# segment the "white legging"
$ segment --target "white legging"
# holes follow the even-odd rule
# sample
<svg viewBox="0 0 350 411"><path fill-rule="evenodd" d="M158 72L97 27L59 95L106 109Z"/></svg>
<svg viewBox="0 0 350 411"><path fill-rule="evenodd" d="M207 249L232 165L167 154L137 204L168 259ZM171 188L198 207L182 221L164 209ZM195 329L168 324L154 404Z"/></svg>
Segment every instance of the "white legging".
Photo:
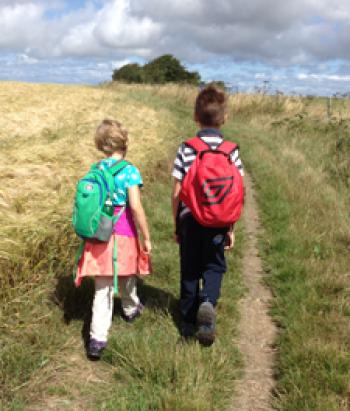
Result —
<svg viewBox="0 0 350 411"><path fill-rule="evenodd" d="M90 337L100 342L107 342L108 332L112 322L113 306L113 277L95 277L95 292L92 310L92 318L90 330ZM133 315L137 309L140 301L137 295L136 282L136 275L132 275L125 277L118 277L118 284L121 295L121 300L123 312L127 316Z"/></svg>

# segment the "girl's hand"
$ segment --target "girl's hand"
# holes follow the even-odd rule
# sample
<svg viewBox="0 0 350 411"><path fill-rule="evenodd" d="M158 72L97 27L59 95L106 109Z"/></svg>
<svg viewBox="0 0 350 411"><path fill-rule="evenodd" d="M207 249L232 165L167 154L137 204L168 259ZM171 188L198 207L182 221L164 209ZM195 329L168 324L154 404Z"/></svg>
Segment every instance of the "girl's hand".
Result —
<svg viewBox="0 0 350 411"><path fill-rule="evenodd" d="M233 231L229 231L226 235L225 244L224 250L229 250L233 248L234 247L235 239L235 235Z"/></svg>
<svg viewBox="0 0 350 411"><path fill-rule="evenodd" d="M150 240L144 240L143 243L143 252L146 254L150 254L152 249L152 245Z"/></svg>

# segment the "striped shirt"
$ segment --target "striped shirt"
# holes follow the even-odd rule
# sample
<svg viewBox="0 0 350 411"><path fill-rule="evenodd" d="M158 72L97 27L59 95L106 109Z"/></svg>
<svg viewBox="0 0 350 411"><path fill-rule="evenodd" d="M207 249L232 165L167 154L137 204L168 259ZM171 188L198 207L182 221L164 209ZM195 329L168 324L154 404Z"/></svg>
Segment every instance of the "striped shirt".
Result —
<svg viewBox="0 0 350 411"><path fill-rule="evenodd" d="M176 180L182 181L196 157L196 151L192 148L188 146L183 142L178 149L173 168L172 175ZM196 134L210 147L211 150L215 150L223 141L223 137L221 133L216 129L203 129ZM244 174L243 165L239 155L239 150L240 149L236 148L231 155L231 159L240 172L243 177ZM180 204L180 217L181 217L189 212L189 209L182 204Z"/></svg>
<svg viewBox="0 0 350 411"><path fill-rule="evenodd" d="M184 177L187 173L191 165L196 157L196 151L192 148L188 146L184 143L182 143L179 148L174 162L174 166L172 174L173 177L180 181L182 181ZM215 129L204 129L197 134L210 148L211 150L215 150L223 141L222 135ZM239 150L238 148L233 151L231 155L231 160L236 166L239 170L242 176L244 175L243 166L242 162L239 156Z"/></svg>

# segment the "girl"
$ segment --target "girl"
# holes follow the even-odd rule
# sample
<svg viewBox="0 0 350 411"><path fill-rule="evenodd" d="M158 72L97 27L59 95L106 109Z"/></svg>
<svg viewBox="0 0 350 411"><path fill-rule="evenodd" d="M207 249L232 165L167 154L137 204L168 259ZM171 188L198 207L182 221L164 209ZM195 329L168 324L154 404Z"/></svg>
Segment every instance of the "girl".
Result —
<svg viewBox="0 0 350 411"><path fill-rule="evenodd" d="M151 241L147 222L140 196L140 188L142 184L142 180L139 170L131 164L127 164L115 177L115 191L113 197L114 214L118 214L123 206L125 207L114 228L112 237L109 242L92 242L86 241L84 251L79 262L76 282L78 286L83 276L95 276L95 294L92 309L92 318L90 330L90 339L88 347L88 356L92 359L99 359L107 343L107 335L112 322L113 304L113 252L114 238L117 242L118 258L117 262L119 286L124 319L130 322L140 315L144 307L137 296L136 279L138 274L146 275L151 272L150 263ZM95 141L97 149L104 153L106 158L100 161L100 166L108 168L124 158L127 150L128 142L128 134L119 122L106 119L96 128ZM135 221L142 236L142 244L139 244Z"/></svg>

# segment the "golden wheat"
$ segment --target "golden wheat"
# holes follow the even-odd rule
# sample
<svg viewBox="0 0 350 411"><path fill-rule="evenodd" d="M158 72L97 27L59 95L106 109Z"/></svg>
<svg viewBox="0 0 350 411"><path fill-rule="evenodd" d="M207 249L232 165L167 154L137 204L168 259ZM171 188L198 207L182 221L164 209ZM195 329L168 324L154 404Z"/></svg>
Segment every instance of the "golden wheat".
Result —
<svg viewBox="0 0 350 411"><path fill-rule="evenodd" d="M122 122L129 131L130 139L130 160L141 166L147 164L152 157L152 147L156 147L159 139L164 137L157 131L159 120L161 115L145 105L128 99L128 93L126 89L116 92L108 89L78 86L44 85L5 82L0 84L0 105L2 112L0 119L0 180L1 184L0 199L0 223L2 227L0 237L0 281L9 277L7 262L17 263L25 260L23 253L23 244L28 241L28 236L35 236L31 241L40 243L39 233L49 228L53 213L66 217L70 215L72 204L72 197L77 179L85 173L91 163L101 157L94 147L93 136L95 128L104 117L115 118Z"/></svg>

